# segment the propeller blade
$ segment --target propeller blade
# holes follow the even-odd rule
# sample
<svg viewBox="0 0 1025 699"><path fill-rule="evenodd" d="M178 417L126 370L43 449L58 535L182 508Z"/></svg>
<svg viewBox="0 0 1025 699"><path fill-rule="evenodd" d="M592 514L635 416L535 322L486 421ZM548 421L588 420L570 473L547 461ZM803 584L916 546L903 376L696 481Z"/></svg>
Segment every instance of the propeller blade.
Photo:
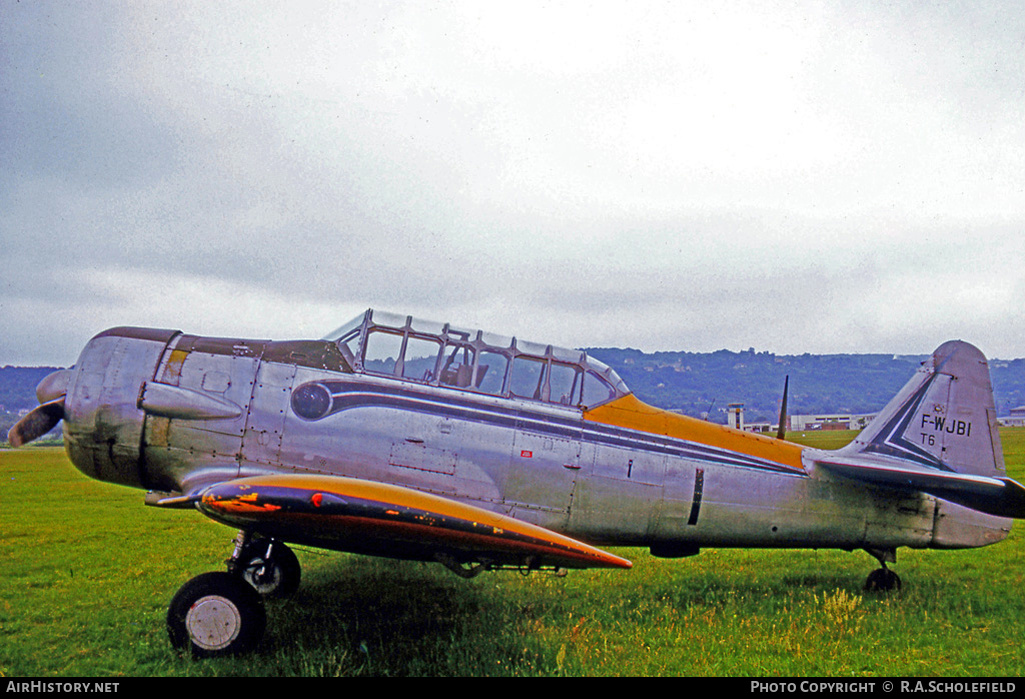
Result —
<svg viewBox="0 0 1025 699"><path fill-rule="evenodd" d="M9 430L7 438L12 447L19 447L32 441L45 434L55 427L64 418L65 396L58 399L42 404L27 414Z"/></svg>
<svg viewBox="0 0 1025 699"><path fill-rule="evenodd" d="M787 412L788 390L789 376L787 375L785 379L785 385L781 404L777 436L778 439L784 439L786 430Z"/></svg>

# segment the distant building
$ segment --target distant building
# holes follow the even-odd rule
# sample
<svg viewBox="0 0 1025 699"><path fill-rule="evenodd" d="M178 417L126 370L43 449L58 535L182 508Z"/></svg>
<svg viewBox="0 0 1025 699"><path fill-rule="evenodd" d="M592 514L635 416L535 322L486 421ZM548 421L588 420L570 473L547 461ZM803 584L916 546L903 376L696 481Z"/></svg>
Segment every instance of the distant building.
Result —
<svg viewBox="0 0 1025 699"><path fill-rule="evenodd" d="M727 405L727 426L737 429L744 429L744 418L743 420L744 407L744 403L732 403Z"/></svg>
<svg viewBox="0 0 1025 699"><path fill-rule="evenodd" d="M839 430L860 430L867 426L875 416L875 414L814 414L810 415L789 415L788 426L788 431Z"/></svg>
<svg viewBox="0 0 1025 699"><path fill-rule="evenodd" d="M787 431L846 430L862 430L874 418L876 414L814 414L810 415L792 415L787 417ZM733 403L728 405L727 412L727 426L755 433L777 433L779 424L764 422L744 423L744 403ZM1021 419L1025 419L1024 414Z"/></svg>
<svg viewBox="0 0 1025 699"><path fill-rule="evenodd" d="M1011 409L1009 416L1001 417L997 417L998 425L1006 427L1025 427L1025 406L1021 406L1016 408Z"/></svg>

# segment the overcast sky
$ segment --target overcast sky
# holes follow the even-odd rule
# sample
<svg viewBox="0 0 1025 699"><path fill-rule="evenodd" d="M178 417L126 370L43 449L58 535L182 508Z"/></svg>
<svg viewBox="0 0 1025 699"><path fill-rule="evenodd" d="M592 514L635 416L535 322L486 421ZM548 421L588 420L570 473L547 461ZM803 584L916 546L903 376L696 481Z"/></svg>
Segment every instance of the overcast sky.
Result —
<svg viewBox="0 0 1025 699"><path fill-rule="evenodd" d="M993 358L1025 357L1025 9L1021 2L395 2L51 2L0 0L0 364L72 364L88 337L114 324L171 327L198 334L283 339L320 336L370 306L565 346L630 346L645 350L928 353L945 339L967 339Z"/></svg>

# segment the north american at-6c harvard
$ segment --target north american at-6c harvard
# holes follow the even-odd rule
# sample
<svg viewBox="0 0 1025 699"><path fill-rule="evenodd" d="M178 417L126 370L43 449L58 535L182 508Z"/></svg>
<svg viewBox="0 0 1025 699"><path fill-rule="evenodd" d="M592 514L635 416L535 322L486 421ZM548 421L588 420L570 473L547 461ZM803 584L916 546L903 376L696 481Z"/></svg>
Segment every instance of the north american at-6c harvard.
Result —
<svg viewBox="0 0 1025 699"><path fill-rule="evenodd" d="M1013 518L1025 518L1025 487L1006 477L987 362L979 350L959 340L942 344L851 445L827 452L666 412L640 402L610 367L578 351L369 310L323 340L282 342L199 337L172 330L120 327L100 333L87 344L74 367L48 376L36 390L41 404L10 430L9 441L19 447L62 423L66 449L75 467L93 478L147 490L147 505L194 509L239 531L227 571L207 573L185 583L170 603L166 622L173 645L204 657L241 652L258 644L267 623L261 596L290 594L300 583L300 565L287 543L379 556L438 562L466 578L493 569L630 568L632 563L597 546L646 547L656 556L679 557L696 554L701 547L865 549L881 563L865 585L888 590L901 583L885 563L896 561L897 547L954 549L990 545L1007 537Z"/></svg>

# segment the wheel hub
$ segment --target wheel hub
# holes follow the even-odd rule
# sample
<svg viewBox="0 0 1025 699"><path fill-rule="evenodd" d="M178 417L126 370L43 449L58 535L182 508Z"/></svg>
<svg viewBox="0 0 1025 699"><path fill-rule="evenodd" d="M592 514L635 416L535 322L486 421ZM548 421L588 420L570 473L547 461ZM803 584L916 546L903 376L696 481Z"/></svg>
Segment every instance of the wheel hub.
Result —
<svg viewBox="0 0 1025 699"><path fill-rule="evenodd" d="M207 651L215 651L227 647L238 637L242 624L241 614L235 604L225 597L214 595L208 595L197 600L186 614L185 625L190 637L195 645Z"/></svg>

